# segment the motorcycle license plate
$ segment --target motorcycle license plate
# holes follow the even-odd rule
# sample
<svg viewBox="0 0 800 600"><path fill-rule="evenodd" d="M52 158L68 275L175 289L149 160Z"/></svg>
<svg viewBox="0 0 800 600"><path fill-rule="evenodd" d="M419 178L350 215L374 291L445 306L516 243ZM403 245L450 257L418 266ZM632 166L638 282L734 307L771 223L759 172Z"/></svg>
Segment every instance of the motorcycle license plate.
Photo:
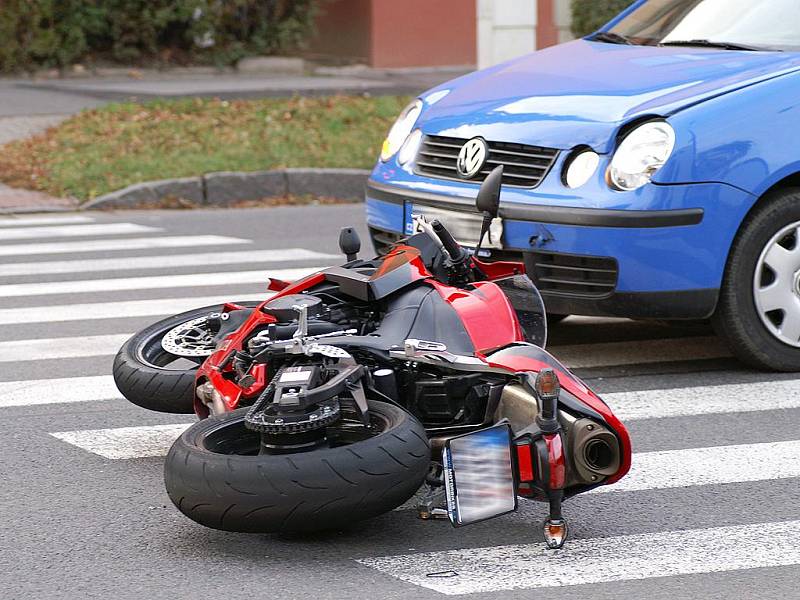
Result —
<svg viewBox="0 0 800 600"><path fill-rule="evenodd" d="M455 240L464 246L472 248L476 247L480 233L483 216L476 212L466 212L444 209L418 204L406 203L406 235L416 233L413 229L413 215L423 215L429 220L437 219L443 223L453 236ZM502 219L498 218L493 220L489 234L483 244L483 248L503 249L502 239L504 227Z"/></svg>
<svg viewBox="0 0 800 600"><path fill-rule="evenodd" d="M452 524L457 527L479 522L517 510L516 486L512 462L512 445L511 428L507 423L447 440L443 452L444 475L448 514Z"/></svg>

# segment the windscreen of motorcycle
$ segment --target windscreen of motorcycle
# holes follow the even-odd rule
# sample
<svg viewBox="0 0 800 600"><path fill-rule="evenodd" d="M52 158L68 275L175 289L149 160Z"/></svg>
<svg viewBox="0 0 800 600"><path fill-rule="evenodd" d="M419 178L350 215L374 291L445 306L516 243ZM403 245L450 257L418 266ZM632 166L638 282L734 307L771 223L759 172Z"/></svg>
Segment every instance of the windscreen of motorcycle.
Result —
<svg viewBox="0 0 800 600"><path fill-rule="evenodd" d="M505 294L515 311L526 341L542 348L546 346L547 336L547 324L545 306L541 295L536 287L527 275L518 275L493 281Z"/></svg>

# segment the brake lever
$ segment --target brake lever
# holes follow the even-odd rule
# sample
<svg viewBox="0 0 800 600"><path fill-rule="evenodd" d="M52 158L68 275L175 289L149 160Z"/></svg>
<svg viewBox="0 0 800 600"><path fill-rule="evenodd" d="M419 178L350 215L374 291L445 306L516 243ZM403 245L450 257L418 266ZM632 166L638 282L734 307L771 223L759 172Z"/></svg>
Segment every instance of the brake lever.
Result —
<svg viewBox="0 0 800 600"><path fill-rule="evenodd" d="M434 242L443 253L447 254L443 243L433 228L431 224L424 215L413 214L412 219L415 231L427 234L429 238L433 240Z"/></svg>

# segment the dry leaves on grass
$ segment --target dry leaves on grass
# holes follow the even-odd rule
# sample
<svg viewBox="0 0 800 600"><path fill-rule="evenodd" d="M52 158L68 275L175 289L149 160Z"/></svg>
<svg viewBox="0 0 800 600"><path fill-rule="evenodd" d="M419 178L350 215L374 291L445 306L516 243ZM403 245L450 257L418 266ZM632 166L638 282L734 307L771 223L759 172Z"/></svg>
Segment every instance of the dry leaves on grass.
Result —
<svg viewBox="0 0 800 600"><path fill-rule="evenodd" d="M195 99L134 104L115 104L82 113L36 137L6 145L0 153L0 180L10 185L87 199L142 181L191 176L217 171L249 171L290 167L337 167L370 168L374 162L382 139L396 116L409 99L404 97L335 97L228 101Z"/></svg>

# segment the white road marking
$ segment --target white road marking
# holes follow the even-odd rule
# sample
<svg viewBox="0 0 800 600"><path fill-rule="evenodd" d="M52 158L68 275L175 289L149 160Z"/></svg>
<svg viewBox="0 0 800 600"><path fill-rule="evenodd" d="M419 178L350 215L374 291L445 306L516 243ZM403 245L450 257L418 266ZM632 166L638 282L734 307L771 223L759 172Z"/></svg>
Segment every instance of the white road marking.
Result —
<svg viewBox="0 0 800 600"><path fill-rule="evenodd" d="M93 401L98 401L121 398L112 376L92 376L82 377L4 382L0 382L0 408Z"/></svg>
<svg viewBox="0 0 800 600"><path fill-rule="evenodd" d="M761 481L777 479L800 478L800 441L781 442L698 448L633 454L631 471L620 481L611 485L596 488L588 494L612 493ZM413 497L395 510L406 510L415 508L418 502Z"/></svg>
<svg viewBox="0 0 800 600"><path fill-rule="evenodd" d="M145 269L158 269L194 266L288 262L336 259L338 255L326 254L300 248L286 248L286 249L188 254L160 256L105 258L97 259L0 264L0 277L75 273Z"/></svg>
<svg viewBox="0 0 800 600"><path fill-rule="evenodd" d="M147 300L91 303L49 306L41 306L5 309L0 309L0 325L34 323L42 323L136 317L170 315L176 314L197 308L234 301L263 301L271 297L272 292L256 294L230 294L222 296L171 298Z"/></svg>
<svg viewBox="0 0 800 600"><path fill-rule="evenodd" d="M200 235L196 236L167 236L113 240L108 239L65 242L19 244L9 245L0 245L0 256L55 254L82 253L109 251L152 249L192 247L222 246L248 244L253 242L250 240L224 236L210 235Z"/></svg>
<svg viewBox="0 0 800 600"><path fill-rule="evenodd" d="M730 357L730 353L721 340L715 337L691 337L683 338L577 345L553 346L549 348L562 363L571 368L586 368L636 364L647 364L668 361L686 361Z"/></svg>
<svg viewBox="0 0 800 600"><path fill-rule="evenodd" d="M784 380L710 386L649 390L603 394L601 396L623 422L633 420L678 417L694 415L750 412L800 408L800 380Z"/></svg>
<svg viewBox="0 0 800 600"><path fill-rule="evenodd" d="M600 487L588 493L607 493L713 485L783 479L800 477L800 441L775 442L637 453L632 458L632 468L628 475L613 485Z"/></svg>
<svg viewBox="0 0 800 600"><path fill-rule="evenodd" d="M42 225L60 225L84 223L92 223L96 220L90 217L78 215L71 215L67 216L45 216L17 218L6 218L0 219L0 228L13 227L39 226Z"/></svg>
<svg viewBox="0 0 800 600"><path fill-rule="evenodd" d="M140 277L53 282L44 282L0 285L0 297L26 297L40 295L69 294L155 289L169 289L183 287L210 287L237 284L254 283L262 283L266 286L269 277L292 281L318 271L324 267L308 267L291 269L264 269L252 271L232 271L209 273Z"/></svg>
<svg viewBox="0 0 800 600"><path fill-rule="evenodd" d="M52 433L54 437L78 447L108 459L130 459L150 457L158 457L166 455L171 445L192 423L176 424L108 429L60 432Z"/></svg>
<svg viewBox="0 0 800 600"><path fill-rule="evenodd" d="M611 493L749 482L800 477L800 441L779 442L664 451L634 454L631 472L620 481L610 486L597 488L590 493ZM79 439L92 438L89 432L74 432ZM91 452L96 451L81 442L79 445ZM109 452L109 443L104 443L103 452ZM146 427L136 431L147 431ZM411 507L404 505L401 509Z"/></svg>
<svg viewBox="0 0 800 600"><path fill-rule="evenodd" d="M0 241L17 240L41 238L107 236L159 232L163 229L130 223L108 223L106 224L93 224L14 228L0 229Z"/></svg>
<svg viewBox="0 0 800 600"><path fill-rule="evenodd" d="M546 588L705 573L794 565L800 564L800 520L681 531L672 531L603 538L570 540L562 550L552 551L545 548L543 543L475 548L361 559L357 562L403 581L448 595L460 595L534 588Z"/></svg>
<svg viewBox="0 0 800 600"><path fill-rule="evenodd" d="M120 334L72 337L10 341L0 342L0 362L6 362L44 360L114 355L125 341L131 337L131 333Z"/></svg>

